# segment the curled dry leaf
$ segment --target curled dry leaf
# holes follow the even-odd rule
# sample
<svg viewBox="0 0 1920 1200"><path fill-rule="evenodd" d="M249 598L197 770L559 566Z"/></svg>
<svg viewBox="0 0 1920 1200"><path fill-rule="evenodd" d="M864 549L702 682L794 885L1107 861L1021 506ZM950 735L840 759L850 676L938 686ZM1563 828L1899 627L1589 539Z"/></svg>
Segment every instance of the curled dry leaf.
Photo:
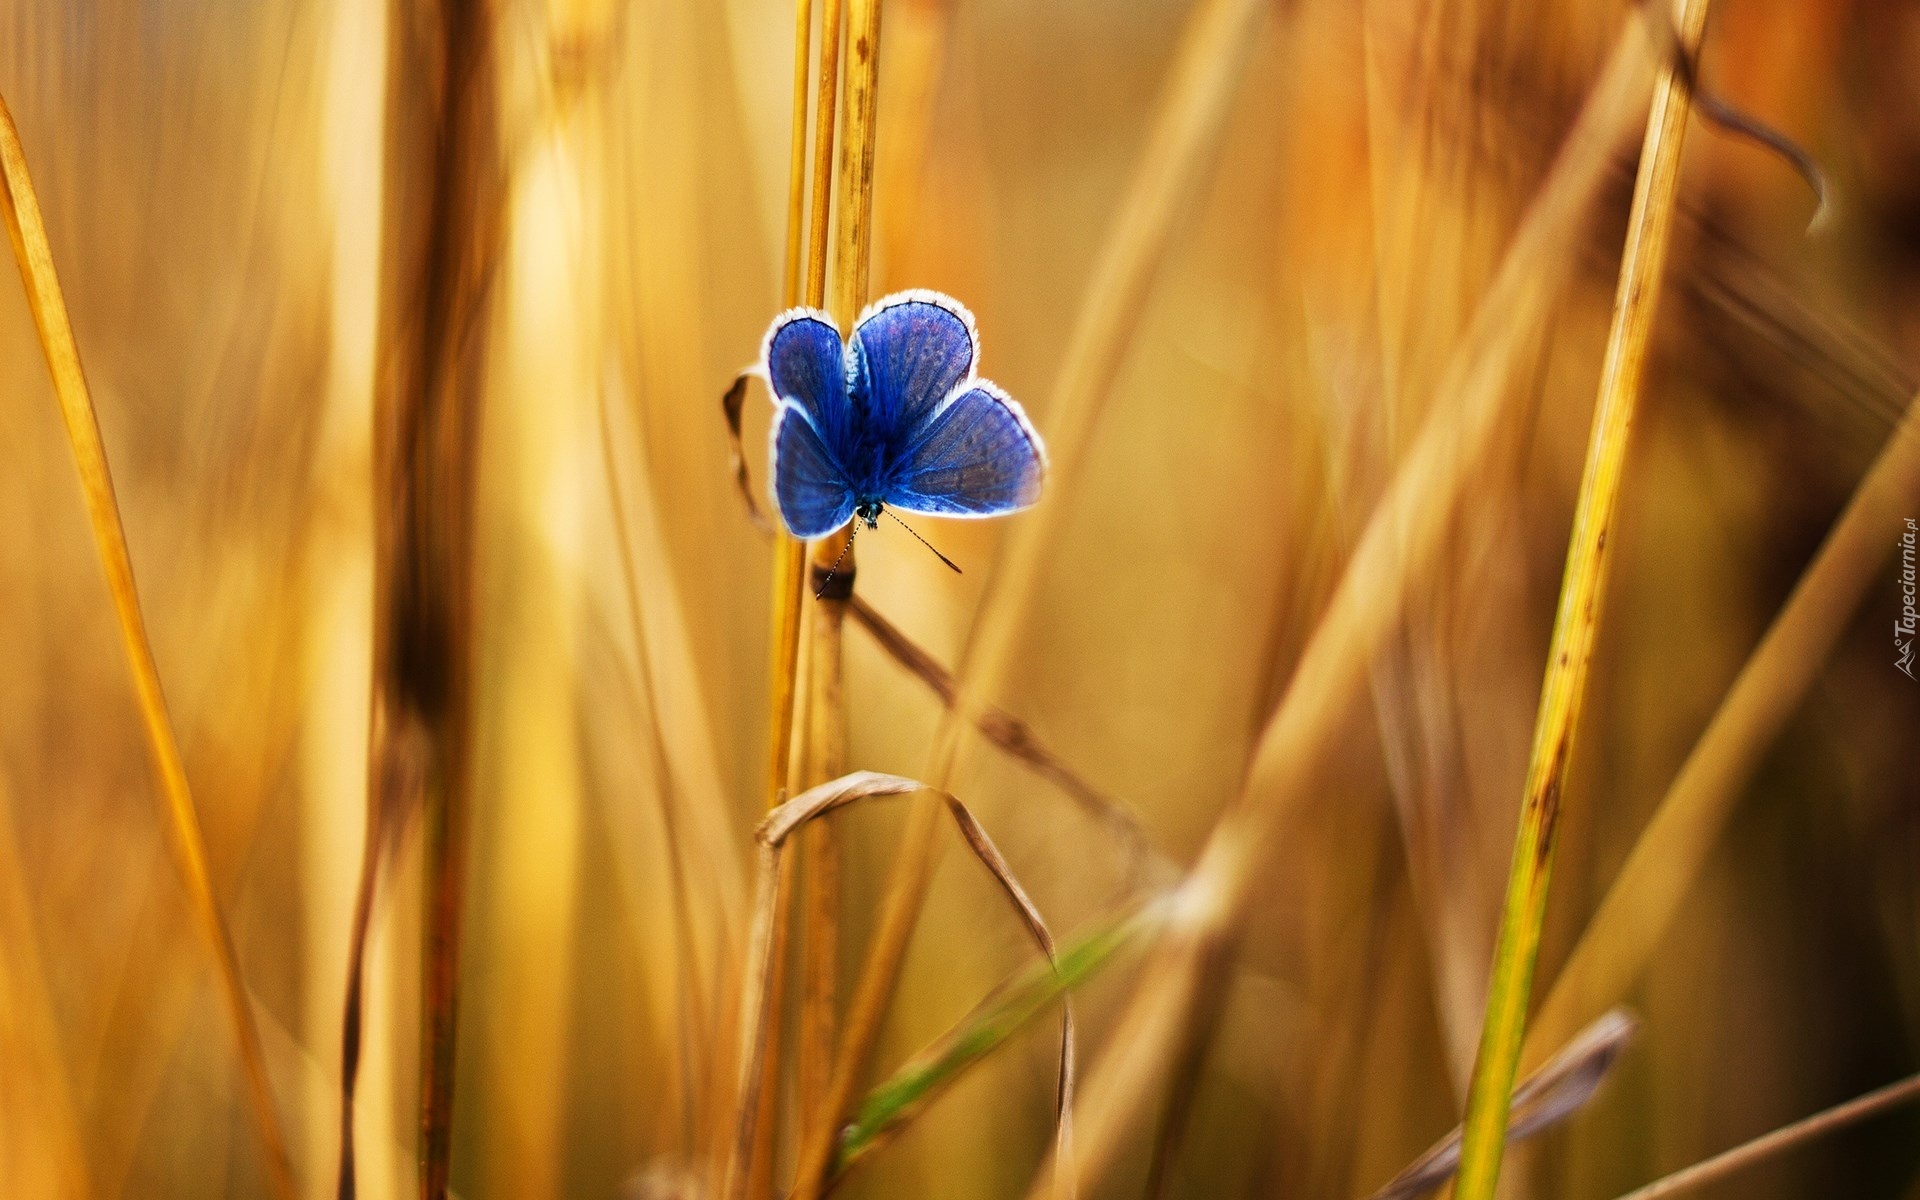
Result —
<svg viewBox="0 0 1920 1200"><path fill-rule="evenodd" d="M762 510L754 493L743 445L742 428L743 412L749 381L757 375L756 368L746 368L739 373L722 397L722 409L728 432L729 466L747 515L756 528L767 535L776 530Z"/></svg>

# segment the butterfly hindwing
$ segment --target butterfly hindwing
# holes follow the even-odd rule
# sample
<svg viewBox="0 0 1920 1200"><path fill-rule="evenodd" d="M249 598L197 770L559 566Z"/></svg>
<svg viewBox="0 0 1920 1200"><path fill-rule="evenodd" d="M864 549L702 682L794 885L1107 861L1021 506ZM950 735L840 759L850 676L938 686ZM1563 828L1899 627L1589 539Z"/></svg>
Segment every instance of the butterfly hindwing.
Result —
<svg viewBox="0 0 1920 1200"><path fill-rule="evenodd" d="M872 305L857 324L852 339L857 379L866 408L861 415L878 441L902 441L911 436L955 388L972 377L977 359L978 339L970 312L950 298L931 291L908 291L889 296Z"/></svg>
<svg viewBox="0 0 1920 1200"><path fill-rule="evenodd" d="M1046 461L1040 440L1019 405L992 383L977 381L948 398L927 420L896 470L884 500L907 511L960 517L991 516L1026 508L1038 500Z"/></svg>
<svg viewBox="0 0 1920 1200"><path fill-rule="evenodd" d="M773 488L782 519L793 536L804 539L819 537L843 526L851 517L856 500L840 466L835 461L805 409L794 401L782 401L777 408L771 432Z"/></svg>

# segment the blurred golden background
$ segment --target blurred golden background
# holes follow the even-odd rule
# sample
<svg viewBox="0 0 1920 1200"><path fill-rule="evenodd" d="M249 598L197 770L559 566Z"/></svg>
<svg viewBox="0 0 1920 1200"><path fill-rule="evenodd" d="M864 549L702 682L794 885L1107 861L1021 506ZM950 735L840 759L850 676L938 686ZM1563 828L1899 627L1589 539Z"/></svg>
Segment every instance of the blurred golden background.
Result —
<svg viewBox="0 0 1920 1200"><path fill-rule="evenodd" d="M1170 880L1199 861L1238 795L1268 814L1206 1038L1130 1118L1084 1196L1363 1197L1461 1117L1653 78L1671 61L1661 22L1624 3L1457 0L887 0L880 51L871 293L935 287L978 316L985 373L1020 398L1049 439L1070 406L1091 424L1036 515L920 526L964 576L890 529L860 541L858 593L944 664L965 660L1008 540L1035 531L1029 584L999 598L1006 663L990 694L1084 779L1137 812ZM481 164L450 176L486 221L453 399L472 420L469 809L451 1179L460 1197L717 1197L732 1130L738 996L767 790L770 552L736 495L719 398L783 304L795 10L783 0L497 0L471 9L486 64ZM1858 581L1813 618L1802 683L1772 664L1758 684L1781 710L1742 768L1703 786L1720 818L1643 832L1869 467L1901 450L1920 339L1920 9L1887 0L1719 0L1698 62L1707 87L1808 150L1832 181L1830 220L1782 160L1696 120L1690 131L1533 996L1567 1022L1526 1066L1616 1002L1641 1025L1596 1099L1507 1158L1503 1197L1605 1198L1920 1068L1920 687L1894 667L1902 519L1920 516L1920 472L1907 462L1864 528ZM380 516L376 402L408 299L394 249L436 228L404 199L446 148L408 106L443 82L417 54L439 8L378 0L13 0L0 15L0 90L18 125L103 430L146 618L301 1196L337 1194L343 987L367 826ZM28 303L7 285L0 311L0 1196L152 1197L274 1195L229 1016L175 865L133 687ZM1043 1020L968 1073L837 1190L856 1198L1021 1197L1052 1146L1056 1040ZM423 835L408 820L373 906L356 1136L361 1195L417 1190ZM949 778L1059 936L1098 920L1128 884L1123 847L1050 779L971 739ZM989 877L950 849L935 874L866 1083L910 1058L1034 955ZM1398 605L1377 645L1357 643L1358 703L1329 703L1301 788L1267 792L1256 751L1350 564L1385 562L1348 584ZM1920 1116L1902 1109L1752 1167L1701 1196L1920 1198ZM924 776L941 701L857 629L844 651L848 766ZM1429 424L1443 433L1484 394L1492 424L1417 507L1441 520L1437 544L1373 560L1356 552ZM845 812L840 978L852 989L909 819L901 803ZM1671 919L1625 894L1596 954L1624 964L1581 1000L1548 996L1630 853L1670 876ZM1129 947L1076 993L1088 1103L1147 967ZM746 402L747 466L763 486L767 395ZM770 1152L785 1180L801 1150L790 1112ZM1578 118L1610 131L1585 158L1564 149Z"/></svg>

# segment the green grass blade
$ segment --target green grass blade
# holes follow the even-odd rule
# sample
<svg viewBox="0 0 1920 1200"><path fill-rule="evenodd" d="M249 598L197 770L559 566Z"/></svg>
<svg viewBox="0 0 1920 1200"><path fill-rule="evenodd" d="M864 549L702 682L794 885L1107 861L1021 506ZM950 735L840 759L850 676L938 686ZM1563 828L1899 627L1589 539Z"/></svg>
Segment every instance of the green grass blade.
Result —
<svg viewBox="0 0 1920 1200"><path fill-rule="evenodd" d="M1106 919L1060 948L1057 970L1042 960L1021 971L945 1035L868 1093L840 1137L834 1172L836 1177L886 1142L944 1090L1042 1014L1061 997L1090 978L1157 921L1158 907L1150 907Z"/></svg>

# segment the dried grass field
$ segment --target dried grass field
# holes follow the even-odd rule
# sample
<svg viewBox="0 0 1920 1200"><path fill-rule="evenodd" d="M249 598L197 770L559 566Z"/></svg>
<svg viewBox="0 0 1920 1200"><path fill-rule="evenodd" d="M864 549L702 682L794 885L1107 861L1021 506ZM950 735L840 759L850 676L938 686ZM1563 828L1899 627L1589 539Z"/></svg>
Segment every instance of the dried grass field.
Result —
<svg viewBox="0 0 1920 1200"><path fill-rule="evenodd" d="M11 0L0 8L0 202L20 280L0 300L0 1198L618 1197L622 1200L1212 1200L1920 1198L1920 686L1912 678L1920 431L1920 9L1890 0L1047 0ZM869 300L910 288L950 294L977 318L981 371L1023 403L1048 450L1040 503L1001 520L913 519L957 574L890 520L857 540L789 538L768 498L774 395L750 367L776 314L804 304L847 329Z"/></svg>

